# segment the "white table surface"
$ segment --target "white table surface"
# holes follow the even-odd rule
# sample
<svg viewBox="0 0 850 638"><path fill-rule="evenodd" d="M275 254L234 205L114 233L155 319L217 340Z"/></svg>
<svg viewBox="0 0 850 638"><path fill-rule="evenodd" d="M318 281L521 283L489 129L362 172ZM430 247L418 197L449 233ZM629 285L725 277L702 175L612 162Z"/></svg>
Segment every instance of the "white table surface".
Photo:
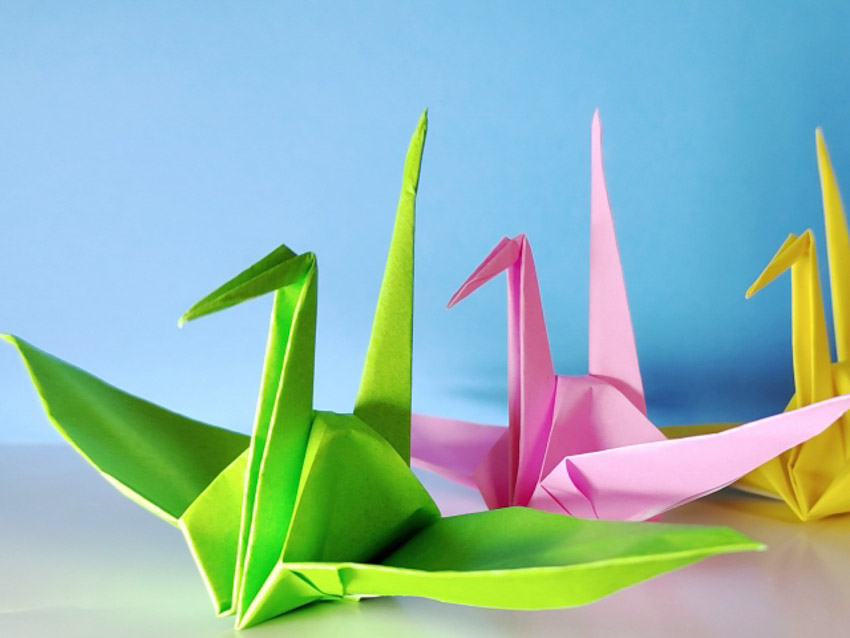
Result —
<svg viewBox="0 0 850 638"><path fill-rule="evenodd" d="M499 636L686 636L690 638L725 636L850 636L850 515L803 524L791 519L783 505L728 491L685 506L667 516L668 522L728 524L769 545L768 551L715 557L622 591L586 607L536 612L489 610L408 598L376 598L359 602L315 604L241 633L233 629L233 618L217 618L180 533L119 494L69 448L57 446L0 446L0 637L173 637L272 636L409 636L413 638ZM446 515L480 509L478 494L426 473L419 473Z"/></svg>

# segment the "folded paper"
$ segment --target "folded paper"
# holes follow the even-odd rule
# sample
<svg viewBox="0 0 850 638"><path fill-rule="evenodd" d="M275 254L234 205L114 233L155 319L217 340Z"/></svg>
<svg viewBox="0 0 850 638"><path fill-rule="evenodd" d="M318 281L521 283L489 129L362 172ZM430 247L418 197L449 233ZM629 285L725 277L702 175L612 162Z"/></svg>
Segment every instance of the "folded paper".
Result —
<svg viewBox="0 0 850 638"><path fill-rule="evenodd" d="M503 238L450 299L449 308L504 270L508 280L508 428L414 414L412 420L412 455L414 464L478 489L490 509L520 505L588 518L627 520L649 520L672 508L725 487L777 454L818 434L850 408L850 396L839 397L723 431L671 440L648 419L632 326L602 164L600 120L596 112L592 122L590 279L588 375L565 376L554 373L531 248L525 236Z"/></svg>
<svg viewBox="0 0 850 638"><path fill-rule="evenodd" d="M816 132L816 146L826 233L834 333L837 361L831 362L828 332L819 279L814 236L809 229L799 236L790 234L746 294L750 297L787 270L791 271L792 303L792 352L795 392L786 408L791 411L850 391L850 242L839 190L822 132L819 128ZM801 520L812 520L835 514L850 512L850 418L843 416L822 433L778 455L742 478L737 485L744 489L783 499ZM671 435L686 436L699 431L721 431L734 424L707 424L672 428Z"/></svg>
<svg viewBox="0 0 850 638"><path fill-rule="evenodd" d="M274 298L258 407L251 437L215 427L179 415L124 392L12 335L5 338L19 348L50 419L71 445L124 494L182 530L219 614L235 613L238 627L247 627L314 601L381 595L412 595L463 604L511 608L543 608L584 604L626 586L717 553L758 549L761 545L730 529L585 521L519 507L444 518L409 466L412 331L414 206L427 123L423 113L409 146L393 235L367 355L353 415L313 410L312 400L317 294L317 261L312 253L296 254L283 245L193 306L180 321L195 319L270 292Z"/></svg>

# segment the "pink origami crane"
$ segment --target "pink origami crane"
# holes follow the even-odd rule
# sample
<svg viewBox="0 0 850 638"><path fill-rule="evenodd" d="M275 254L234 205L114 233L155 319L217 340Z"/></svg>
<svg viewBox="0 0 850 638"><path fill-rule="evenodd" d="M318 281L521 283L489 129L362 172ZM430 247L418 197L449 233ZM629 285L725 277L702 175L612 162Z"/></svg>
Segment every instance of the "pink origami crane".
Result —
<svg viewBox="0 0 850 638"><path fill-rule="evenodd" d="M592 124L590 286L589 315L589 374L572 376L554 374L531 248L524 235L502 239L448 302L450 307L503 271L508 271L508 428L413 414L411 452L414 464L471 487L477 487L489 508L521 505L588 518L639 520L655 518L665 511L721 489L783 451L823 431L850 408L850 394L745 424L722 432L669 440L648 418L624 282L602 166L600 120L596 112Z"/></svg>

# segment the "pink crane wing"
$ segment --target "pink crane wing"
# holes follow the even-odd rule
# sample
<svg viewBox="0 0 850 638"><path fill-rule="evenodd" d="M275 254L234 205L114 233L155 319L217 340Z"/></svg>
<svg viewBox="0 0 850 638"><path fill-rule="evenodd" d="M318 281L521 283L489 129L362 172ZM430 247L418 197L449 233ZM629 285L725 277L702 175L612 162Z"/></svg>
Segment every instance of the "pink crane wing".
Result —
<svg viewBox="0 0 850 638"><path fill-rule="evenodd" d="M543 479L539 492L545 490L547 498L537 495L543 502L550 497L560 503L565 511L573 515L622 520L645 520L684 503L721 489L775 456L823 431L850 409L850 395L844 395L808 406L768 417L717 433L632 445L568 457Z"/></svg>

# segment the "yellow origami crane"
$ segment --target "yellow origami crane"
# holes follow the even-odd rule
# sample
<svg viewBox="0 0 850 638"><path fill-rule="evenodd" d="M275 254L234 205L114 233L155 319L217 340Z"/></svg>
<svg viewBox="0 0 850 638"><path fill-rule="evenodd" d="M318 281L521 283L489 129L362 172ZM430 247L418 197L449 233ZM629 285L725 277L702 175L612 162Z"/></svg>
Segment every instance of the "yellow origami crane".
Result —
<svg viewBox="0 0 850 638"><path fill-rule="evenodd" d="M819 279L814 237L810 229L800 235L790 234L767 266L747 292L748 298L790 268L792 295L792 349L795 393L786 407L787 411L850 392L850 241L838 187L821 130L816 129L816 144L825 222L837 361L831 362L825 316ZM801 520L812 520L850 511L850 418L846 414L820 434L786 451L743 477L736 485L747 490L783 499ZM724 429L734 424L674 427L664 431L674 437Z"/></svg>

